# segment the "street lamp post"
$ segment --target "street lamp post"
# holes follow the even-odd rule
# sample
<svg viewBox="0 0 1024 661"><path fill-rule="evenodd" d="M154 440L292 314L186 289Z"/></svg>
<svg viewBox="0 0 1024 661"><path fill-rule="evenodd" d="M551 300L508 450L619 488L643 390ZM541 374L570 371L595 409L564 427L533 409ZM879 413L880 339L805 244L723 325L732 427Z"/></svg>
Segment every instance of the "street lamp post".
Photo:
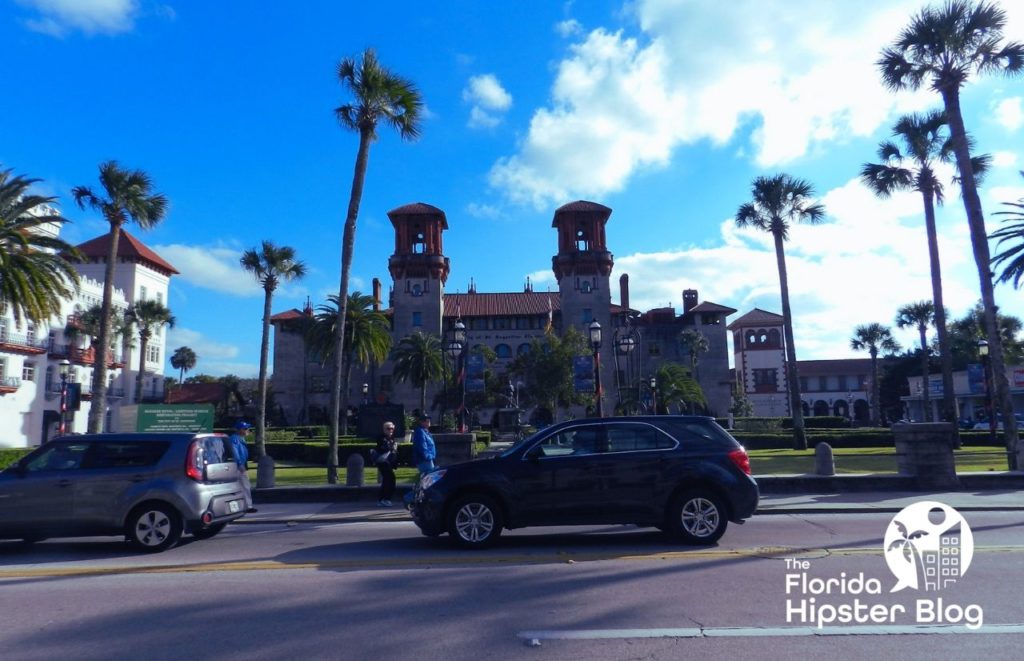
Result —
<svg viewBox="0 0 1024 661"><path fill-rule="evenodd" d="M446 343L445 348L446 353L451 357L453 368L456 374L460 374L458 370L459 365L458 360L463 353L465 338L465 328L460 319L455 322L452 332L451 339ZM445 386L445 407L448 403L447 378ZM458 426L461 427L461 409L460 407ZM464 389L462 392L462 402L464 406ZM442 409L442 418L445 413Z"/></svg>
<svg viewBox="0 0 1024 661"><path fill-rule="evenodd" d="M368 402L368 392L369 388L368 383L363 382L362 387L363 404L366 405Z"/></svg>
<svg viewBox="0 0 1024 661"><path fill-rule="evenodd" d="M989 421L990 438L992 445L995 445L996 439L996 422L992 398L991 377L990 372L991 368L989 356L989 346L987 341L983 339L978 341L977 346L979 355L982 360L985 380L985 399L986 409Z"/></svg>
<svg viewBox="0 0 1024 661"><path fill-rule="evenodd" d="M603 417L602 393L600 373L600 350L602 339L602 330L600 325L596 319L590 323L588 329L593 355L594 382L596 401L596 414L598 418Z"/></svg>
<svg viewBox="0 0 1024 661"><path fill-rule="evenodd" d="M466 335L466 328L460 317L456 322L454 328L454 332L455 342L458 347L458 351L456 354L456 359L461 358L461 362L457 367L457 372L459 376L460 402L458 421L458 431L462 432L466 431L465 416L465 404L466 390L465 365L468 347Z"/></svg>
<svg viewBox="0 0 1024 661"><path fill-rule="evenodd" d="M846 399L848 404L847 411L849 421L852 428L853 424L853 400L852 391L848 391Z"/></svg>
<svg viewBox="0 0 1024 661"><path fill-rule="evenodd" d="M622 384L620 380L619 355L627 356L631 353L635 346L635 339L629 334L620 334L616 333L614 357L615 361L616 385L617 395L617 405L621 410L622 402Z"/></svg>
<svg viewBox="0 0 1024 661"><path fill-rule="evenodd" d="M68 379L70 371L70 360L64 359L59 362L59 373L61 386L60 391L60 403L59 405L60 415L58 427L58 435L64 435L66 431L68 383Z"/></svg>
<svg viewBox="0 0 1024 661"><path fill-rule="evenodd" d="M656 376L652 375L649 378L649 384L651 395L651 409L653 414L657 415L657 404L656 389L657 383Z"/></svg>

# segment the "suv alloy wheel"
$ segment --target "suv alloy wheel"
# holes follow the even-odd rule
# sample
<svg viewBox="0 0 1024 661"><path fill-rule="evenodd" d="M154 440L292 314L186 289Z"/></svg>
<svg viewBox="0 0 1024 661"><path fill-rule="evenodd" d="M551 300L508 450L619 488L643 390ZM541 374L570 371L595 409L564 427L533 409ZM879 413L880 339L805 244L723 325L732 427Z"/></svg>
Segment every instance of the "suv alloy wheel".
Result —
<svg viewBox="0 0 1024 661"><path fill-rule="evenodd" d="M669 533L688 544L703 545L713 544L721 538L728 526L728 516L720 498L714 494L700 491L683 491L672 501L668 513Z"/></svg>
<svg viewBox="0 0 1024 661"><path fill-rule="evenodd" d="M461 546L472 549L489 547L497 540L502 531L503 524L500 510L492 498L482 495L470 495L458 499L452 506L448 527L450 535Z"/></svg>

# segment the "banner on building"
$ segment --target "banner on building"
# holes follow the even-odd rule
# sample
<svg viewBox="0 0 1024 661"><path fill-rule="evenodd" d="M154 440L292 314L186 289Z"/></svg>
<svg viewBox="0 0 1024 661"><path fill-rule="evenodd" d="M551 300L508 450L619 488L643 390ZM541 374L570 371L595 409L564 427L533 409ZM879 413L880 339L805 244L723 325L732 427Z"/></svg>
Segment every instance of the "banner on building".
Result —
<svg viewBox="0 0 1024 661"><path fill-rule="evenodd" d="M595 392L594 377L594 365L592 356L576 356L573 363L574 369L574 387L577 392Z"/></svg>
<svg viewBox="0 0 1024 661"><path fill-rule="evenodd" d="M967 372L969 391L972 394L985 394L985 376L982 364L967 364Z"/></svg>
<svg viewBox="0 0 1024 661"><path fill-rule="evenodd" d="M1024 387L1024 368L1013 368L1013 381L1012 386L1016 388Z"/></svg>
<svg viewBox="0 0 1024 661"><path fill-rule="evenodd" d="M466 359L466 382L465 386L467 392L483 392L485 388L484 370L485 368L484 357L476 353L470 353Z"/></svg>
<svg viewBox="0 0 1024 661"><path fill-rule="evenodd" d="M929 378L929 392L930 396L936 396L941 397L944 393L943 385L941 376L936 378Z"/></svg>

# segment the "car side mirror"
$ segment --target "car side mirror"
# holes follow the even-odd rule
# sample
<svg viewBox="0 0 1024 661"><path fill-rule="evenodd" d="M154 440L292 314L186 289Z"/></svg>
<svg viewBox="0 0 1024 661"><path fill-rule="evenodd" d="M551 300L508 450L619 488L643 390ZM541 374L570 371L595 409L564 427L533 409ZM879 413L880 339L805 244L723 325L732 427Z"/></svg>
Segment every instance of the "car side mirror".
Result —
<svg viewBox="0 0 1024 661"><path fill-rule="evenodd" d="M539 459L543 456L543 449L540 445L532 447L527 453L525 458L534 463L539 463Z"/></svg>

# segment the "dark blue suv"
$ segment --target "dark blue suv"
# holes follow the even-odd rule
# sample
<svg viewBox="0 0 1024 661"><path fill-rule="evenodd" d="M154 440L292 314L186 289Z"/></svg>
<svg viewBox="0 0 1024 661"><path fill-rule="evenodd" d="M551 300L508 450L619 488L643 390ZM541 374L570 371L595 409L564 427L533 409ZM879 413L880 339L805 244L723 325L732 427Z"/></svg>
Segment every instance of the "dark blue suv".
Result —
<svg viewBox="0 0 1024 661"><path fill-rule="evenodd" d="M712 544L722 536L729 521L740 522L754 514L759 500L758 486L750 474L749 458L740 444L710 417L666 415L573 420L555 425L526 438L498 457L457 464L426 474L417 485L410 508L415 522L426 536L435 536L447 531L462 547L477 548L494 544L504 528L551 525L632 524L657 527L689 544Z"/></svg>

